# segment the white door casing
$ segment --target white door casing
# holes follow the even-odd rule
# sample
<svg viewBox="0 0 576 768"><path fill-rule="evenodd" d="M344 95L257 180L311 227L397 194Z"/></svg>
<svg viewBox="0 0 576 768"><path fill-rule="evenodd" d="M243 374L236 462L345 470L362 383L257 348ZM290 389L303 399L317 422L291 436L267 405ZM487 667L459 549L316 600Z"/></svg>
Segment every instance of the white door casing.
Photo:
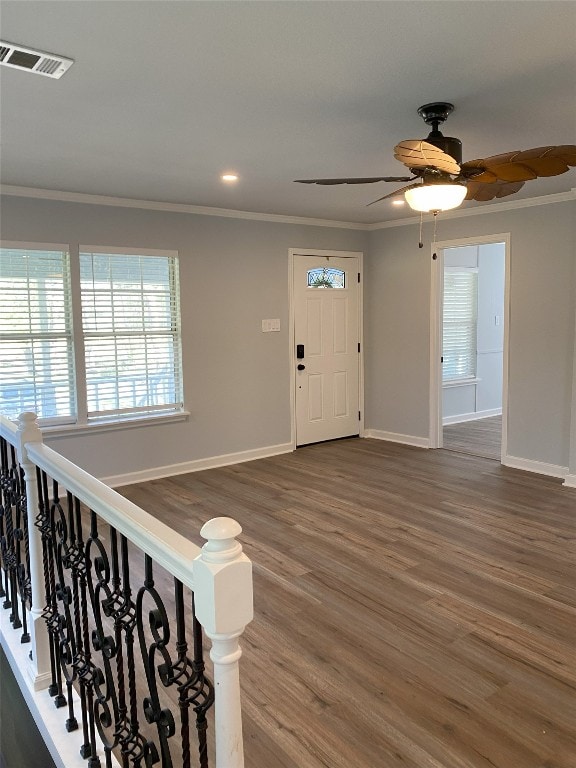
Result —
<svg viewBox="0 0 576 768"><path fill-rule="evenodd" d="M361 388L360 344L361 340L360 295L359 275L361 271L359 254L341 255L336 252L315 252L311 253L294 253L292 261L293 348L292 359L294 376L295 445L301 445L360 434L361 430L360 412ZM344 287L316 287L308 283L309 270L324 270L341 270L344 274ZM299 350L303 357L297 357Z"/></svg>
<svg viewBox="0 0 576 768"><path fill-rule="evenodd" d="M508 372L509 365L510 261L510 233L497 234L443 241L433 244L431 250L431 290L430 313L430 371L429 402L430 410L429 433L429 448L443 448L442 399L442 367L441 363L442 347L442 331L444 267L444 250L448 248L495 243L505 243L504 329L503 360L502 422L501 459L507 455Z"/></svg>

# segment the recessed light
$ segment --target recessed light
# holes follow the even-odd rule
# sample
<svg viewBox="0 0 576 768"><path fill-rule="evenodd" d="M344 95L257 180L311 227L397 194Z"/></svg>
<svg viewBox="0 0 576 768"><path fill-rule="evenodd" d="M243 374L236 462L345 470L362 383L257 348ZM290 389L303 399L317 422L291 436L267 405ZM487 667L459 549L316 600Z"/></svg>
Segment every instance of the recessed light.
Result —
<svg viewBox="0 0 576 768"><path fill-rule="evenodd" d="M238 180L238 175L236 174L230 173L226 173L221 175L221 180L227 182L234 182Z"/></svg>
<svg viewBox="0 0 576 768"><path fill-rule="evenodd" d="M397 206L401 206L405 204L405 200L402 199L392 200L392 204Z"/></svg>

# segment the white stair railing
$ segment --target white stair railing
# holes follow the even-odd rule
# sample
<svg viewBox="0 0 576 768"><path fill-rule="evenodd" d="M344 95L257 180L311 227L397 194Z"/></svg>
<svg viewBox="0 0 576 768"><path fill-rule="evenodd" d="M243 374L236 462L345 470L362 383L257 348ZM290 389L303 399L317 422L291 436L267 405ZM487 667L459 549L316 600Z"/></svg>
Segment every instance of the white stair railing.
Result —
<svg viewBox="0 0 576 768"><path fill-rule="evenodd" d="M208 766L208 750L205 741L206 713L214 698L216 768L240 768L244 766L239 682L240 636L252 617L252 566L236 538L242 530L235 521L225 517L209 520L200 531L207 544L200 548L42 443L42 435L34 414L21 414L18 426L0 415L0 432L4 446L15 446L20 468L6 467L4 506L11 507L2 514L2 563L7 584L17 570L25 598L32 651L29 671L36 690L47 687L57 706L68 706L67 729L76 730L78 705L83 735L81 753L90 768L100 765L97 751L103 749L107 765L113 765L112 750L139 757L141 764L170 765L170 753L181 752L183 765ZM13 534L12 506L18 502L14 477L20 480L25 479L27 519L25 546L18 544L24 533ZM181 743L177 743L174 715L162 699L161 691L170 688L178 692ZM204 674L200 625L211 640L214 684ZM163 598L158 591L157 565L173 578L174 592ZM137 588L132 577L135 547L144 555L144 580ZM199 739L198 758L191 757L189 713L194 711ZM142 697L137 675L146 678L147 695ZM176 621L168 617L167 605L175 603ZM186 606L184 593L191 590L191 605ZM12 551L17 545L20 562L16 563ZM103 747L97 745L96 730L100 735ZM166 586L166 575L159 579Z"/></svg>

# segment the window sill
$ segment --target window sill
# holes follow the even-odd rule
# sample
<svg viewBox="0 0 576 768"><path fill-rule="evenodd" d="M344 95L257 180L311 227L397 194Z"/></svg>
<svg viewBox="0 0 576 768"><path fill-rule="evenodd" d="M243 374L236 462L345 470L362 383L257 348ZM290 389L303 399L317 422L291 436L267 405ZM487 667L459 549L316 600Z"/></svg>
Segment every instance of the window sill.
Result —
<svg viewBox="0 0 576 768"><path fill-rule="evenodd" d="M464 386L473 385L479 383L482 379L475 377L474 378L449 380L442 383L442 388L448 388Z"/></svg>
<svg viewBox="0 0 576 768"><path fill-rule="evenodd" d="M128 419L86 424L72 424L47 427L42 428L43 434L50 438L54 438L67 437L78 434L91 434L137 428L186 421L190 415L190 411L180 411L176 413L165 414L134 419Z"/></svg>

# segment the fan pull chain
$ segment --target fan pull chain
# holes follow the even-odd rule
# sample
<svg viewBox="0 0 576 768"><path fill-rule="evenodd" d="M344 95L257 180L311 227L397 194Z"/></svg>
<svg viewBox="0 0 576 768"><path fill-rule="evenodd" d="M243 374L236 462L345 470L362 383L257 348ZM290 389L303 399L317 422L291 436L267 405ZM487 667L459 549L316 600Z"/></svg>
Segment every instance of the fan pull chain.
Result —
<svg viewBox="0 0 576 768"><path fill-rule="evenodd" d="M419 244L418 246L420 249L423 248L423 240L422 236L423 222L423 212L420 212L420 216L419 235Z"/></svg>
<svg viewBox="0 0 576 768"><path fill-rule="evenodd" d="M438 211L433 211L434 221L433 242L433 247L435 248L436 243L437 227L437 223Z"/></svg>

